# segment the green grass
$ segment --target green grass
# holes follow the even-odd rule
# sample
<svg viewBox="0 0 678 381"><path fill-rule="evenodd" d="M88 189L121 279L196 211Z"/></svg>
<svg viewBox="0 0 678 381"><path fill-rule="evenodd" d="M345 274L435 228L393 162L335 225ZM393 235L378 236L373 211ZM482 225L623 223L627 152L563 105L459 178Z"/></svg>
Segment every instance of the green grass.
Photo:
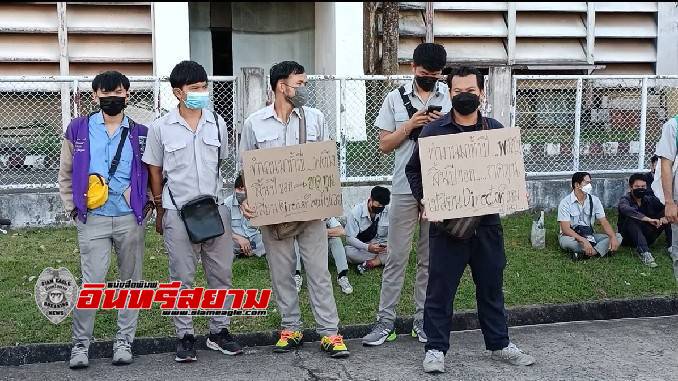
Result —
<svg viewBox="0 0 678 381"><path fill-rule="evenodd" d="M541 303L559 303L605 299L678 294L669 258L663 249L663 238L652 247L659 267L652 269L643 266L631 249L623 248L616 257L573 262L557 248L557 228L554 214L547 215L547 248L543 250L532 249L528 240L532 217L528 214L518 214L503 220L508 261L505 273L505 296L507 305L525 305ZM51 324L41 314L35 305L33 293L36 278L44 268L66 266L77 278L80 274L76 235L73 228L52 228L14 231L7 235L0 235L0 346L44 342L70 342L70 317L58 325ZM381 276L381 271L372 271L361 277L352 266L349 277L354 287L353 295L344 295L336 285L333 276L334 291L342 324L371 323L377 313ZM234 264L234 286L244 288L270 288L267 264L264 258L237 259ZM162 281L168 281L168 261L160 237L149 229L147 236L143 279ZM137 337L174 335L170 318L161 316L158 309L140 312ZM281 318L272 303L267 317L234 318L231 331L239 332L277 329ZM415 254L412 253L398 310L400 317L414 314L413 291ZM115 334L115 312L101 310L97 315L94 335L98 340L109 339ZM473 285L468 268L457 294L455 309L475 309L475 297ZM307 289L305 284L300 297L303 319L307 327L313 327L314 321L309 306ZM194 320L197 333L206 333L207 318L198 317ZM204 275L200 267L196 277L198 285L205 286ZM116 279L116 266L112 264L108 279ZM334 267L330 259L330 267L334 276ZM610 215L610 221L616 221L616 216Z"/></svg>

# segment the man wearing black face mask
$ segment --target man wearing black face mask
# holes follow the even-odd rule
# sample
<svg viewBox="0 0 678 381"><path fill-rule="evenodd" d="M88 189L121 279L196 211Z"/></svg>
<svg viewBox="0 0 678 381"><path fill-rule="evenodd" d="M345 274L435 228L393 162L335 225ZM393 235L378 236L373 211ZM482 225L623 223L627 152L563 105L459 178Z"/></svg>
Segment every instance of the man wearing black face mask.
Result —
<svg viewBox="0 0 678 381"><path fill-rule="evenodd" d="M243 217L240 208L240 204L244 202L247 196L242 173L240 173L235 180L233 194L224 200L224 205L230 208L231 214L231 226L233 234L234 250L234 255L249 257L255 255L258 257L265 255L265 251L260 230L258 228L251 226L248 219Z"/></svg>
<svg viewBox="0 0 678 381"><path fill-rule="evenodd" d="M450 100L446 85L438 80L446 63L447 55L442 44L424 43L417 46L413 53L412 71L416 79L391 92L386 96L374 125L379 129L379 150L387 155L395 150L395 159L392 183L392 202L390 207L388 241L389 252L383 272L377 321L369 334L363 337L362 344L368 346L376 346L396 339L394 324L396 317L396 308L400 298L408 262L412 248L412 241L416 228L419 233L417 248L416 278L414 294L415 308L412 336L423 342L427 341L423 329L423 313L428 275L429 248L428 243L428 222L420 219L420 206L412 196L412 192L405 176L405 166L411 155L418 135L424 125L439 118L451 108ZM428 111L429 106L433 106L441 111Z"/></svg>
<svg viewBox="0 0 678 381"><path fill-rule="evenodd" d="M649 247L662 233L666 233L666 248L670 248L672 240L672 233L670 224L664 216L664 206L661 202L648 188L645 178L646 174L633 174L629 180L630 191L619 200L618 207L618 230L623 238L622 242L623 246L635 247L642 263L650 267L656 267L657 265L650 251Z"/></svg>
<svg viewBox="0 0 678 381"><path fill-rule="evenodd" d="M473 237L466 239L455 239L435 223L431 223L429 238L430 243L429 276L424 312L424 330L428 338L423 366L425 372L444 372L444 356L448 349L453 312L451 307L462 275L467 265L471 267L476 293L478 315L487 351L491 351L493 359L511 364L524 366L533 364L536 360L509 341L503 293L503 272L506 262L501 222L498 214L483 215ZM425 126L419 138L425 137L503 128L502 124L491 118L483 118L479 110L480 99L484 94L484 77L478 70L470 67L460 67L447 77L447 81L451 92L453 111L436 121ZM405 171L415 199L423 204L422 172L418 146L416 146Z"/></svg>
<svg viewBox="0 0 678 381"><path fill-rule="evenodd" d="M152 209L148 196L148 169L141 159L145 146L148 128L133 121L124 114L130 83L127 77L116 71L107 71L96 76L92 82L93 93L101 111L74 119L67 128L61 150L59 176L60 195L67 213L75 222L78 234L82 283L104 283L109 268L111 248L115 246L120 279L138 281L142 273L146 217ZM75 309L73 317L73 345L69 365L72 369L88 367L88 349L92 339L95 315L95 310ZM133 360L131 348L137 324L139 310L120 310L117 317L118 330L113 348L113 364L130 364Z"/></svg>
<svg viewBox="0 0 678 381"><path fill-rule="evenodd" d="M388 207L391 195L389 190L380 186L376 186L371 191L370 197L366 202L362 202L354 206L347 217L346 230L346 255L349 262L358 265L359 272L363 273L367 270L380 266L386 261L387 253L387 241L389 225L389 212Z"/></svg>

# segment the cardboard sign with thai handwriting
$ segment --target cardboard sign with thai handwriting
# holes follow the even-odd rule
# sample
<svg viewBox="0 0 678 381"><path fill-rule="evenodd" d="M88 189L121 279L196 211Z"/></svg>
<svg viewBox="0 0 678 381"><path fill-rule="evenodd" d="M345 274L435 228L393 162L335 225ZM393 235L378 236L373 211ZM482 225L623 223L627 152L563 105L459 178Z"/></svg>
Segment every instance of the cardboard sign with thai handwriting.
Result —
<svg viewBox="0 0 678 381"><path fill-rule="evenodd" d="M519 128L504 128L491 130L427 137L419 140L419 148L426 213L430 220L438 220L477 216L497 213L506 214L528 209L525 173Z"/></svg>
<svg viewBox="0 0 678 381"><path fill-rule="evenodd" d="M245 151L243 158L244 179L247 190L248 203L254 210L255 217L250 221L253 226L260 226L295 221L307 221L338 216L343 214L341 186L338 169L337 147L335 141L327 141L285 147Z"/></svg>

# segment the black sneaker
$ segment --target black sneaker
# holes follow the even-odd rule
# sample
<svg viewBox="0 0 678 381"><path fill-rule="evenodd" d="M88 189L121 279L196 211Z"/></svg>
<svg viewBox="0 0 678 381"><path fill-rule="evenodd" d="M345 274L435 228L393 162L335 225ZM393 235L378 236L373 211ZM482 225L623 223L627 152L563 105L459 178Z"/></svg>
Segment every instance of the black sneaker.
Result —
<svg viewBox="0 0 678 381"><path fill-rule="evenodd" d="M195 338L192 334L187 334L182 338L177 340L177 347L175 361L180 362L191 362L197 360L197 356L195 348Z"/></svg>
<svg viewBox="0 0 678 381"><path fill-rule="evenodd" d="M227 355L237 355L243 353L242 347L234 339L226 328L223 328L219 333L215 334L210 334L206 341L206 346L213 350L219 351Z"/></svg>
<svg viewBox="0 0 678 381"><path fill-rule="evenodd" d="M576 261L583 258L580 258L585 254L581 254L576 252L571 252L571 259L574 261Z"/></svg>

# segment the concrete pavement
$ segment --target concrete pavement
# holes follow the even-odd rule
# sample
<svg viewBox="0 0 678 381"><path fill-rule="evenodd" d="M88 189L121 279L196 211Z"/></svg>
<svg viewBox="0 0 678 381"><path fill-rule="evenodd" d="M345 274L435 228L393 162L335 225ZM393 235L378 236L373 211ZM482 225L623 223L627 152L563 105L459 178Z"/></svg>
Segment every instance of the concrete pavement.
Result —
<svg viewBox="0 0 678 381"><path fill-rule="evenodd" d="M562 323L510 328L511 340L538 359L532 367L515 367L491 360L484 348L481 332L477 330L451 333L452 346L446 357L447 373L434 376L422 372L423 345L408 336L399 336L396 341L376 348L361 347L359 339L347 341L352 357L342 360L329 358L319 351L318 343L305 343L303 350L280 355L272 353L270 347L246 348L246 354L236 357L228 357L212 351L198 351L198 362L190 364L178 364L173 361L174 353L139 356L131 366L113 367L108 359L91 360L89 369L72 372L64 362L0 368L0 379L17 380L164 380L357 380L604 380L678 380L678 316L669 317Z"/></svg>

